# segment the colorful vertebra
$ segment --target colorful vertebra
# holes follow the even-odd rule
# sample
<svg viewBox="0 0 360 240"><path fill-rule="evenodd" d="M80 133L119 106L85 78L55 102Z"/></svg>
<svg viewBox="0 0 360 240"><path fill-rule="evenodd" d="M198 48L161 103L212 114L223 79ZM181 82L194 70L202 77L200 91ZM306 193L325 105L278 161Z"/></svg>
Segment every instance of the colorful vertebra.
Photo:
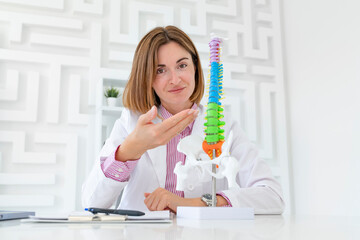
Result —
<svg viewBox="0 0 360 240"><path fill-rule="evenodd" d="M210 73L209 87L208 91L209 95L207 109L206 119L205 126L205 139L203 143L203 150L208 154L211 159L214 158L213 154L213 150L215 150L215 156L218 157L221 153L221 147L224 141L224 130L219 128L225 124L225 122L219 120L224 117L221 113L223 112L223 108L221 106L220 100L223 93L222 88L223 72L223 68L220 62L220 46L221 40L218 38L214 38L209 42L210 50L210 64L211 68Z"/></svg>

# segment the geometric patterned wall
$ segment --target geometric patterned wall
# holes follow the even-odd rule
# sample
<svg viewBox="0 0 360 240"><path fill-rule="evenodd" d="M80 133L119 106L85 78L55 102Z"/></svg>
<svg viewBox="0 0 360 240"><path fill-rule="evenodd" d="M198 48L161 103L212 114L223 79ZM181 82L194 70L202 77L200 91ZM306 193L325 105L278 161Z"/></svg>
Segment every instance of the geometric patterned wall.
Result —
<svg viewBox="0 0 360 240"><path fill-rule="evenodd" d="M223 50L225 107L231 109L234 118L238 120L250 139L260 147L262 156L272 167L274 174L281 180L289 206L289 196L283 68L279 0L227 0L217 1L195 0L172 1L166 0L140 1L130 0L47 0L0 0L0 209L32 209L39 212L54 211L68 211L80 208L80 194L81 186L95 159L104 137L102 131L111 129L111 123L105 113L99 110L104 101L102 95L103 87L109 84L124 86L130 71L133 53L139 40L149 30L156 26L175 25L181 28L191 36L199 51L206 76L209 54L208 43L212 32L227 38Z"/></svg>

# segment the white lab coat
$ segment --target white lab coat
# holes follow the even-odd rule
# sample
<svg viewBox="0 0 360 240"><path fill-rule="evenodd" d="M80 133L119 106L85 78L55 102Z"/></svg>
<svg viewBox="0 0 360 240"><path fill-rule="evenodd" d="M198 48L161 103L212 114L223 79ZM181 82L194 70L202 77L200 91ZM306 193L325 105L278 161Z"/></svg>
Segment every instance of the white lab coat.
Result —
<svg viewBox="0 0 360 240"><path fill-rule="evenodd" d="M241 189L229 190L227 188L226 178L217 180L217 191L223 191L229 199L233 207L253 207L256 214L279 214L283 212L284 206L280 185L273 177L269 167L263 160L259 158L258 151L254 145L249 141L237 123L230 120L229 113L224 112L225 127L225 140L232 129L234 136L230 152L240 163L241 167L237 177L237 181ZM152 192L159 187L165 188L166 170L166 144L147 151L139 160L134 170L131 174L128 182L119 182L106 177L103 173L100 166L100 160L95 163L93 168L82 188L82 203L84 207L94 207L109 208L116 200L123 189L124 189L119 208L126 209L133 209L146 211L147 207L144 203L144 192ZM99 156L109 156L135 128L139 115L125 109L122 113L121 117L115 123L112 131L101 151ZM199 197L205 193L211 193L211 177L209 181L201 183L191 191L185 189L184 194L185 198ZM204 130L205 112L203 106L199 105L199 114L194 123L192 133L204 137L203 128ZM153 122L158 124L161 120L157 118Z"/></svg>

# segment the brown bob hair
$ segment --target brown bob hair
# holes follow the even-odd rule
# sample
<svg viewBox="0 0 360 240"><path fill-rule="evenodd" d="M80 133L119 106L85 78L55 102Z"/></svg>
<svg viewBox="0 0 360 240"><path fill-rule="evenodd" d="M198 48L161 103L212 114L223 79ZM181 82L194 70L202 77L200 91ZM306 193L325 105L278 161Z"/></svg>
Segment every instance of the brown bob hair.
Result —
<svg viewBox="0 0 360 240"><path fill-rule="evenodd" d="M136 49L133 60L131 73L123 94L123 101L124 107L143 114L150 110L153 105L159 106L161 102L159 98L152 87L153 82L156 76L156 71L158 64L158 49L163 45L170 42L176 42L191 54L192 60L195 67L195 88L193 93L190 98L190 101L199 104L204 94L204 79L198 52L188 35L178 28L174 26L167 26L165 27L156 27L144 36L139 43Z"/></svg>

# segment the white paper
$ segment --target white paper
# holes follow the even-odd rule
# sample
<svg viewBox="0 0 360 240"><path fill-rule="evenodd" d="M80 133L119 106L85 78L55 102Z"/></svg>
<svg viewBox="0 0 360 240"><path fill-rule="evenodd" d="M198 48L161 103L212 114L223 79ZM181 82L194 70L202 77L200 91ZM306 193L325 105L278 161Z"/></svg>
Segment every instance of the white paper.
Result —
<svg viewBox="0 0 360 240"><path fill-rule="evenodd" d="M20 221L23 223L54 223L73 224L131 224L135 223L133 224L145 223L143 224L150 223L172 223L172 220L168 219L156 219L158 220L150 219L128 220L122 221L78 221L58 220L51 220L31 219L21 219Z"/></svg>
<svg viewBox="0 0 360 240"><path fill-rule="evenodd" d="M43 220L68 220L68 218L70 215L73 216L94 216L91 212L87 211L75 211L70 213L64 214L37 214L34 216L29 216L30 219Z"/></svg>
<svg viewBox="0 0 360 240"><path fill-rule="evenodd" d="M69 223L73 224L80 223L96 224L119 223L172 223L170 216L170 211L166 210L167 211L151 211L145 212L145 215L141 216L128 216L125 221L119 221L113 220L115 221L68 221L68 215L70 214L64 215L41 215L33 216L29 219L24 219L20 222L27 223ZM90 212L74 212L69 215L79 215L86 216L93 214Z"/></svg>
<svg viewBox="0 0 360 240"><path fill-rule="evenodd" d="M37 220L67 220L68 218L68 214L64 215L65 214L60 214L54 215L55 214L51 215L41 215L29 216L30 219Z"/></svg>

